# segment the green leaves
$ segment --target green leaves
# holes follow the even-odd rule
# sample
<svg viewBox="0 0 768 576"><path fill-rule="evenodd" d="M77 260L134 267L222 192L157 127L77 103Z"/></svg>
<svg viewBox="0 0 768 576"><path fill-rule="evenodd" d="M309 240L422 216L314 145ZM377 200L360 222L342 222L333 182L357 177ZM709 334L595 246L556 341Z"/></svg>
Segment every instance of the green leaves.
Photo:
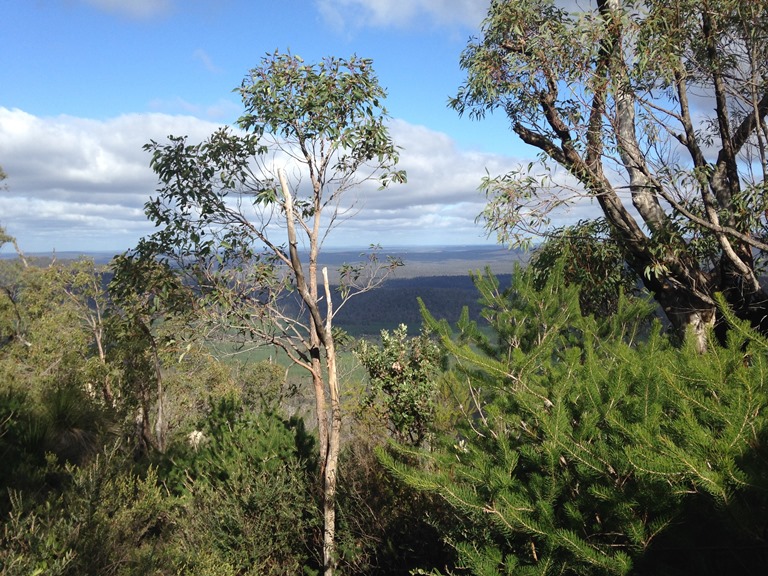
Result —
<svg viewBox="0 0 768 576"><path fill-rule="evenodd" d="M580 287L579 299L582 313L604 316L617 312L621 294L630 295L637 291L638 279L625 264L623 251L609 225L603 218L586 221L582 221L573 226L555 229L550 232L547 240L536 249L531 259L531 270L539 286L543 285L548 275L558 264L563 267L564 281L568 284L574 284Z"/></svg>
<svg viewBox="0 0 768 576"><path fill-rule="evenodd" d="M334 497L341 422L332 303L317 292L323 281L318 275L318 253L331 230L348 215L350 204L341 202L343 194L362 182L378 179L382 185L405 180L405 172L394 170L400 157L388 133L386 111L380 104L386 94L373 72L371 61L354 56L349 59L327 58L315 64L306 64L300 57L276 52L263 58L238 88L246 110L237 123L239 130L219 129L201 144L188 144L186 138L170 136L168 144L150 143L144 148L153 154L151 164L159 179L158 196L146 204L145 211L159 229L121 261L127 284L142 289L134 280L155 264L179 277L178 285L196 296L189 301L198 316L225 340L280 347L294 362L313 375L321 458L327 478L323 485L325 525L323 555L329 570L334 563ZM385 265L373 262L373 275L359 283L361 268L343 268L342 303L353 294L372 289L399 263L392 261ZM320 352L325 351L326 362L321 366Z"/></svg>
<svg viewBox="0 0 768 576"><path fill-rule="evenodd" d="M765 36L768 21L765 3L714 0L705 4L691 0L629 0L565 4L551 0L498 0L491 3L479 37L471 40L460 59L467 77L450 106L475 118L497 110L506 116L515 135L538 152L543 165L557 176L556 187L529 167L514 168L502 175L488 175L480 185L490 201L480 217L501 242L524 247L533 237L549 235L551 222L567 216L568 207L588 199L604 214L618 243L613 246L655 297L681 337L689 326L706 325L716 314L713 298L715 291L727 293L733 309L759 327L767 311L755 302L768 302L756 273L755 254L765 250L765 195L758 192L767 173L765 163L755 164L752 159L766 157L766 144L761 126L768 108ZM710 96L714 105L702 108L693 96Z"/></svg>
<svg viewBox="0 0 768 576"><path fill-rule="evenodd" d="M580 79L588 68L598 45L593 41L573 42L574 35L593 39L595 22L577 19L550 0L519 0L514 2L493 1L483 25L481 38L472 40L461 56L461 67L467 71L467 79L450 105L461 114L469 112L470 116L478 118L497 108L502 108L513 120L530 119L538 114L537 107L538 96L551 88L554 82Z"/></svg>
<svg viewBox="0 0 768 576"><path fill-rule="evenodd" d="M190 437L198 439L196 446L181 440L174 448L171 457L165 460L162 481L169 491L183 498L180 547L192 565L198 565L199 574L206 573L201 561L208 554L232 566L230 573L298 574L309 561L309 541L316 524L317 511L311 497L311 452L313 439L309 437L299 421L288 421L272 411L257 412L245 409L233 395L211 401L206 414Z"/></svg>
<svg viewBox="0 0 768 576"><path fill-rule="evenodd" d="M267 312L274 315L274 328L287 335L280 345L304 347L305 340L284 316L283 306L277 303L284 288L292 286L296 276L309 274L292 262L284 248L289 240L285 195L292 196L291 225L303 237L292 240L305 242L309 253L316 254L324 238L340 219L340 196L351 187L374 177L383 185L405 181L405 172L396 169L399 154L388 134L386 112L381 104L386 94L374 74L371 61L354 56L349 59L327 58L315 64L305 63L300 57L276 52L263 58L238 88L246 110L238 122L239 131L222 127L201 143L191 144L186 137L170 136L165 144L152 141L144 147L152 155L151 164L159 179L157 195L144 205L146 214L158 230L140 242L136 249L118 262L124 272L117 276L141 291L142 283L129 278L159 264L180 277L179 284L198 293L197 310L211 310L216 317L233 317L240 332L260 335L274 342L274 330L266 328ZM342 296L371 288L374 283L367 275L370 271L386 273L400 263L372 261L368 268L349 267L343 270ZM276 173L287 162L287 171L298 182L293 189L280 190ZM317 278L306 278L309 284L317 283Z"/></svg>
<svg viewBox="0 0 768 576"><path fill-rule="evenodd" d="M320 174L329 169L343 177L354 173L361 167L370 162L382 169L386 176L399 160L397 150L389 137L386 122L388 116L381 104L387 92L379 85L370 60L353 56L348 59L329 57L315 64L307 64L298 56L276 52L263 58L260 66L250 71L239 89L247 113L237 121L241 128L258 136L269 134L297 147L296 153L307 161L317 161L318 176L322 181L327 179ZM404 180L404 173L400 171L384 178L384 182Z"/></svg>
<svg viewBox="0 0 768 576"><path fill-rule="evenodd" d="M365 341L360 342L355 352L370 378L371 390L366 402L371 406L380 401L394 437L417 447L425 440L434 416L438 373L442 359L442 353L427 331L417 337L409 338L407 326L401 325L392 332L385 330L381 331L381 346L374 346Z"/></svg>
<svg viewBox="0 0 768 576"><path fill-rule="evenodd" d="M472 404L459 407L466 417L454 432L432 444L430 453L397 448L382 461L410 486L437 494L464 519L448 536L472 573L554 573L599 574L658 573L674 565L684 571L690 561L707 565L718 554L699 549L700 532L716 533L715 540L750 566L759 566L765 507L768 503L768 459L762 446L768 425L763 409L768 403L766 344L738 322L727 348L714 348L703 356L692 342L677 349L659 327L647 327L648 307L620 298L614 317L584 317L578 308L578 285L566 287L563 282L564 263L560 261L544 279L533 269L517 270L511 286L504 291L490 274L475 276L489 326L485 331L463 319L455 336L446 325L428 317L428 324L438 330L451 358L452 381L458 397L472 397ZM754 543L754 555L742 552Z"/></svg>

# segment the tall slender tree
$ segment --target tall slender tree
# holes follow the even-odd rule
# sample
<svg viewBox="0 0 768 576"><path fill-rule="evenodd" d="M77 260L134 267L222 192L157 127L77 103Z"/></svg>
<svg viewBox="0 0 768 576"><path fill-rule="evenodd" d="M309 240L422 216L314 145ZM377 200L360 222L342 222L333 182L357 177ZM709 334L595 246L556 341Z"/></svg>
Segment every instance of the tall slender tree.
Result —
<svg viewBox="0 0 768 576"><path fill-rule="evenodd" d="M222 128L201 144L188 144L185 137L170 137L168 143L152 142L145 147L153 155L151 164L161 181L157 196L146 204L146 214L160 229L142 241L126 258L160 263L184 276L199 294L198 310L228 338L237 333L252 344L277 346L311 376L318 429L324 517L323 556L324 574L332 575L335 565L335 497L342 417L333 316L346 299L376 286L398 262L371 257L367 264L346 266L341 270L342 298L334 310L328 270L319 268L319 253L328 234L345 218L355 213L355 200L348 193L368 180L379 179L382 186L405 180L404 172L395 170L399 154L387 131L387 114L381 103L387 94L379 84L370 60L329 58L309 65L296 55L276 53L269 55L245 78L239 90L246 111L238 121L238 131Z"/></svg>

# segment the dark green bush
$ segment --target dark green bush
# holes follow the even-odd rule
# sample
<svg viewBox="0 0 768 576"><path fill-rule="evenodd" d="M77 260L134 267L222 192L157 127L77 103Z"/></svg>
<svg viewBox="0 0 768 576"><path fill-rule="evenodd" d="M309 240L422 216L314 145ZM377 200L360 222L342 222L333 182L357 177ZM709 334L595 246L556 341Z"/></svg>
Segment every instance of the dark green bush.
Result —
<svg viewBox="0 0 768 576"><path fill-rule="evenodd" d="M170 451L163 469L164 484L183 501L178 536L178 553L187 574L209 574L215 565L221 574L297 574L313 564L320 516L312 492L312 441L299 420L285 420L275 413L246 411L234 396L219 399L197 430Z"/></svg>
<svg viewBox="0 0 768 576"><path fill-rule="evenodd" d="M429 320L454 358L455 383L469 388L473 401L461 426L429 451L402 447L394 452L379 452L387 467L410 486L441 497L463 520L443 533L459 554L459 564L472 574L763 574L768 554L765 536L768 527L768 460L766 456L768 343L734 320L728 347L715 344L703 355L692 344L676 347L658 326L649 331L641 325L651 310L641 302L630 304L620 297L614 316L597 319L580 314L578 286L565 287L556 268L540 288L528 274L518 272L510 288L502 291L491 276L476 277L493 333L491 338L465 320L453 335L446 325Z"/></svg>
<svg viewBox="0 0 768 576"><path fill-rule="evenodd" d="M453 520L453 511L440 498L419 491L401 482L390 474L375 455L375 446L381 445L379 439L357 436L348 443L342 454L339 479L338 502L338 525L337 536L340 555L339 566L343 574L366 574L370 576L406 576L414 569L425 565L444 567L453 565L455 553L442 539L441 526Z"/></svg>
<svg viewBox="0 0 768 576"><path fill-rule="evenodd" d="M4 576L38 574L82 575L91 574L122 576L136 574L172 574L168 560L163 553L173 527L176 503L158 483L155 470L150 468L144 476L139 476L125 466L127 452L115 448L97 456L89 463L79 468L69 464L64 468L59 467L53 459L49 459L47 470L58 474L65 484L59 491L51 491L45 501L28 500L19 492L12 492L12 509L5 519L0 545L0 573Z"/></svg>

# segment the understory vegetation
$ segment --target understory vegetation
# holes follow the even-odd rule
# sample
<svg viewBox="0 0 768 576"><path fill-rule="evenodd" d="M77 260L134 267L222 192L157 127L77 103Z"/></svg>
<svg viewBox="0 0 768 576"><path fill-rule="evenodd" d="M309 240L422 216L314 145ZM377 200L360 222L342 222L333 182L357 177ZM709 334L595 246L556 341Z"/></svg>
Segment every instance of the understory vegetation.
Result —
<svg viewBox="0 0 768 576"><path fill-rule="evenodd" d="M339 477L337 571L350 574L684 574L761 573L767 555L768 463L765 410L768 342L733 316L726 346L714 343L706 354L664 329L648 299L620 291L612 315L582 314L585 290L568 281L563 261L554 261L545 280L536 268L518 269L505 287L490 272L473 274L482 317L465 313L455 325L434 318L424 306L423 334L411 336L404 326L349 347L364 369L346 383L343 396L347 412ZM99 273L88 261L24 266L17 261L4 263L3 334L0 414L1 494L0 574L313 574L322 570L316 438L293 399L284 368L267 360L248 363L215 355L195 335L168 321L156 326L157 352L163 375L164 425L165 449L147 444L136 416L148 397L152 429L157 423L153 347L125 328L123 313L98 283Z"/></svg>

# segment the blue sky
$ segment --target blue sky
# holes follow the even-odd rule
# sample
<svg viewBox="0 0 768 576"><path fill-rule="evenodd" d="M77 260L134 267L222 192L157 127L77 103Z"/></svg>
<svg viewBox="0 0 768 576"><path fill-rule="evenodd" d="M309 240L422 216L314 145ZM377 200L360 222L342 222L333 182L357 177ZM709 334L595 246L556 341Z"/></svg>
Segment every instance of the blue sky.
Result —
<svg viewBox="0 0 768 576"><path fill-rule="evenodd" d="M220 124L232 124L242 111L239 99L232 91L266 53L289 50L311 62L328 55L372 57L381 84L387 88L392 137L402 147L401 164L409 174L409 183L383 193L365 194L360 213L335 231L328 245L355 248L378 242L382 246L492 243L475 219L485 203L477 188L486 169L493 174L505 172L533 158L533 152L520 146L502 116L479 122L460 117L445 104L464 79L458 59L470 36L477 33L489 0L124 0L4 0L0 2L2 38L0 45L0 164L8 174L7 189L0 193L0 222L25 251L123 251L152 230L141 208L157 186L141 144L175 134L201 140Z"/></svg>

